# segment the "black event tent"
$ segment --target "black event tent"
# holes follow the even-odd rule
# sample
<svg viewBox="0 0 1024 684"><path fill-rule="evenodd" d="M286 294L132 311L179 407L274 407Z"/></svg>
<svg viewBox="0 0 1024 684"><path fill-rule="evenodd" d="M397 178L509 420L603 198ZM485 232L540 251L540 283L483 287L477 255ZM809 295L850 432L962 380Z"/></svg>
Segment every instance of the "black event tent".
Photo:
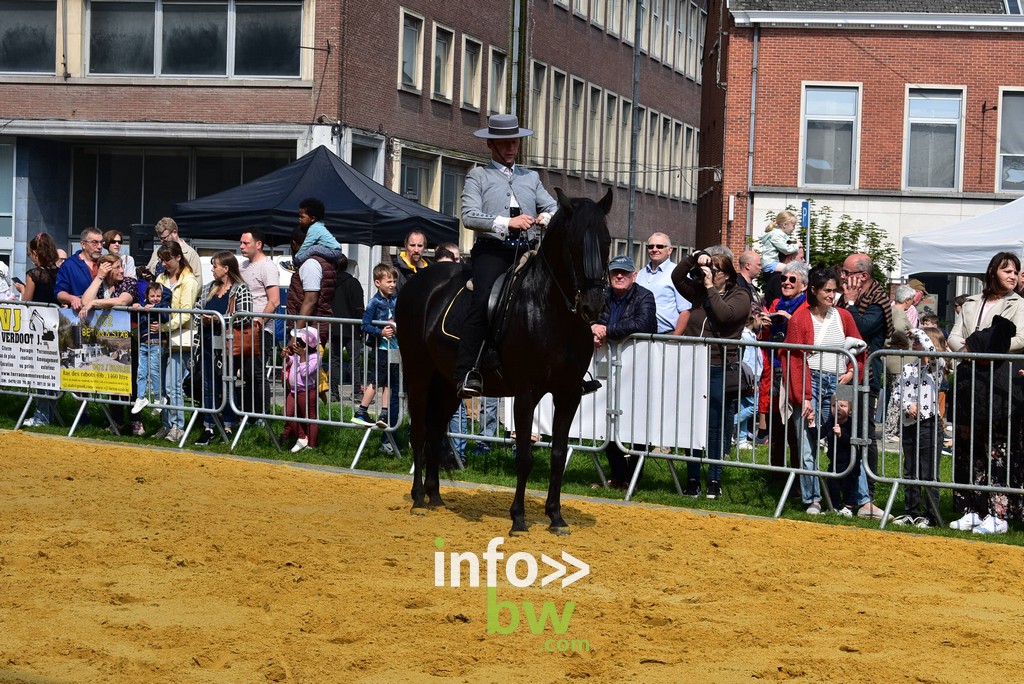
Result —
<svg viewBox="0 0 1024 684"><path fill-rule="evenodd" d="M174 216L183 237L236 240L248 227L261 226L271 243L286 243L297 222L298 203L308 197L319 197L326 206L325 224L340 242L373 245L402 245L406 234L415 229L425 233L428 244L458 241L459 219L432 210L389 190L362 174L324 147L320 146L292 163L246 184L212 195L176 205Z"/></svg>

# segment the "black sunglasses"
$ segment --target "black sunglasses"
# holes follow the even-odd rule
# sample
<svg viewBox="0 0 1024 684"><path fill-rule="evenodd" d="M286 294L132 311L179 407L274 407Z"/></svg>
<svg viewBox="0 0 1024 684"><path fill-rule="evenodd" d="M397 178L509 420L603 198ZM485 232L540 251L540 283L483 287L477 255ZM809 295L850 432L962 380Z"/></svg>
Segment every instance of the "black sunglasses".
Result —
<svg viewBox="0 0 1024 684"><path fill-rule="evenodd" d="M669 245L661 244L648 244L647 247L648 250L652 250L656 249L659 250L664 249Z"/></svg>
<svg viewBox="0 0 1024 684"><path fill-rule="evenodd" d="M109 241L109 244L122 244L124 240L120 239L114 239Z"/></svg>
<svg viewBox="0 0 1024 684"><path fill-rule="evenodd" d="M795 284L799 283L798 277L790 275L791 276L783 276L781 279L782 282L787 283L791 283Z"/></svg>

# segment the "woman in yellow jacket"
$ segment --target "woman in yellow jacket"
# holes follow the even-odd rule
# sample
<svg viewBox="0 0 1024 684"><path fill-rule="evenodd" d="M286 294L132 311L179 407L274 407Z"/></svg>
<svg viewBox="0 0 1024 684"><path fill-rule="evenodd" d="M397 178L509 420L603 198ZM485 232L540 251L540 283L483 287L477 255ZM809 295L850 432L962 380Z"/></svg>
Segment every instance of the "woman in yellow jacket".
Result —
<svg viewBox="0 0 1024 684"><path fill-rule="evenodd" d="M182 384L186 363L190 359L193 334L191 313L172 313L168 321L160 327L168 342L169 348L165 379L169 405L177 407L185 405ZM165 271L157 277L157 282L171 290L171 308L177 310L188 310L193 308L199 292L199 281L190 268L178 242L168 242L158 249L158 258ZM184 435L184 410L169 409L162 412L163 426L153 435L179 444Z"/></svg>

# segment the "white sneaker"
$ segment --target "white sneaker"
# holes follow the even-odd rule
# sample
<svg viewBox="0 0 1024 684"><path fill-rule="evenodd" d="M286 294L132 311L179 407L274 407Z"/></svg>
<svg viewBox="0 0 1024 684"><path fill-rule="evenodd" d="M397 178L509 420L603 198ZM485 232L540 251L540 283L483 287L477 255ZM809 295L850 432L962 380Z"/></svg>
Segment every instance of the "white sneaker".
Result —
<svg viewBox="0 0 1024 684"><path fill-rule="evenodd" d="M891 523L898 526L910 526L915 524L913 516L907 515L902 515L895 518Z"/></svg>
<svg viewBox="0 0 1024 684"><path fill-rule="evenodd" d="M989 514L979 525L973 528L972 533L977 534L1004 534L1008 532L1008 522Z"/></svg>
<svg viewBox="0 0 1024 684"><path fill-rule="evenodd" d="M822 512L822 510L819 502L812 502L808 507L805 512L809 515L820 515Z"/></svg>
<svg viewBox="0 0 1024 684"><path fill-rule="evenodd" d="M913 525L918 528L922 528L923 529L932 527L932 524L929 518L925 517L918 517L913 519Z"/></svg>
<svg viewBox="0 0 1024 684"><path fill-rule="evenodd" d="M745 450L749 451L755 448L754 444L748 440L741 440L735 444L737 450Z"/></svg>
<svg viewBox="0 0 1024 684"><path fill-rule="evenodd" d="M294 445L291 450L292 453L296 453L302 450L308 446L308 438L299 438Z"/></svg>
<svg viewBox="0 0 1024 684"><path fill-rule="evenodd" d="M968 531L977 527L982 523L982 519L974 512L968 512L961 518L949 524L950 529L964 531Z"/></svg>
<svg viewBox="0 0 1024 684"><path fill-rule="evenodd" d="M842 517L851 518L854 516L853 512L850 507L844 505L843 507L835 511L838 516Z"/></svg>
<svg viewBox="0 0 1024 684"><path fill-rule="evenodd" d="M138 414L150 403L148 398L145 396L141 396L136 399L131 410L131 414Z"/></svg>

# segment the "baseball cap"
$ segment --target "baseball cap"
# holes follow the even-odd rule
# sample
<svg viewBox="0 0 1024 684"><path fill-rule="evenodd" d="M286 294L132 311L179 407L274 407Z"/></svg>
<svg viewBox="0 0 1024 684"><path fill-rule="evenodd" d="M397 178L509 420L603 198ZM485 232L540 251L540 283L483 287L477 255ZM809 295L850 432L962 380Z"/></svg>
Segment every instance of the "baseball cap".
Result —
<svg viewBox="0 0 1024 684"><path fill-rule="evenodd" d="M633 259L626 255L619 255L610 260L609 267L609 271L615 271L615 270L632 272L635 271L635 265Z"/></svg>
<svg viewBox="0 0 1024 684"><path fill-rule="evenodd" d="M313 348L320 344L320 340L318 330L316 327L308 326L304 328L294 330L291 332L291 336L301 340L305 343L307 347Z"/></svg>

